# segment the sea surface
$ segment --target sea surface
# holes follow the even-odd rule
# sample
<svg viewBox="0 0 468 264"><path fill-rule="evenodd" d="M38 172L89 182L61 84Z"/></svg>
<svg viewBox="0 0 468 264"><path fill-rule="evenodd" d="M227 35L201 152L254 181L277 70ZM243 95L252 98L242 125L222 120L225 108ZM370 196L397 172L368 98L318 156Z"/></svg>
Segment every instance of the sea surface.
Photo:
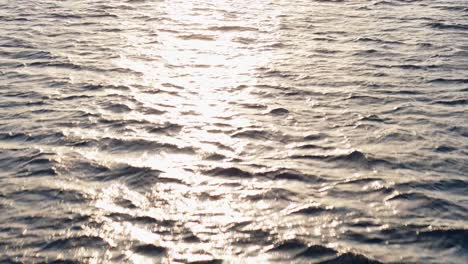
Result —
<svg viewBox="0 0 468 264"><path fill-rule="evenodd" d="M165 0L0 0L0 263L358 263L468 263L468 0L306 0Z"/></svg>

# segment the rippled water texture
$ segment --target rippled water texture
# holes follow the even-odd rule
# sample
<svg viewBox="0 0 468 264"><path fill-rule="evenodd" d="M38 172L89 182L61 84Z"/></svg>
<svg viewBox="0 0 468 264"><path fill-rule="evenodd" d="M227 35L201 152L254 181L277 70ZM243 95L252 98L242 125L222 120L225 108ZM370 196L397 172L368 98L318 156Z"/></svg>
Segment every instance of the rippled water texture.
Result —
<svg viewBox="0 0 468 264"><path fill-rule="evenodd" d="M0 263L63 263L462 263L468 263L468 4L467 0L374 1L198 0L190 1L2 0L0 10Z"/></svg>

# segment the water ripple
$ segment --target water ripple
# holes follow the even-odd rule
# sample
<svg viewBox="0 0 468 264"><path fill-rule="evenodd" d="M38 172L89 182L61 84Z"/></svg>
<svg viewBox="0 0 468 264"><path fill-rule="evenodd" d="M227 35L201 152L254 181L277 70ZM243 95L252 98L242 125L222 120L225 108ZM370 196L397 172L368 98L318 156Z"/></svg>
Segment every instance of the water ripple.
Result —
<svg viewBox="0 0 468 264"><path fill-rule="evenodd" d="M467 65L467 8L465 0L371 1L316 0L312 1L207 1L84 0L76 1L17 1L0 2L0 263L394 263L466 263L468 259L468 217L467 190L468 186Z"/></svg>

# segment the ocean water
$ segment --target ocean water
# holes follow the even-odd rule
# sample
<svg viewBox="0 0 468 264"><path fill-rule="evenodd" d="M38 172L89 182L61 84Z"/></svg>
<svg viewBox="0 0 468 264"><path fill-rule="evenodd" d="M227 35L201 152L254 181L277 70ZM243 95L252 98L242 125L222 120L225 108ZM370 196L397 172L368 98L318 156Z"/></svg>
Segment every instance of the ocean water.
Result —
<svg viewBox="0 0 468 264"><path fill-rule="evenodd" d="M468 0L375 0L371 1L203 0L64 0L1 0L0 5L0 263L445 263L468 264Z"/></svg>

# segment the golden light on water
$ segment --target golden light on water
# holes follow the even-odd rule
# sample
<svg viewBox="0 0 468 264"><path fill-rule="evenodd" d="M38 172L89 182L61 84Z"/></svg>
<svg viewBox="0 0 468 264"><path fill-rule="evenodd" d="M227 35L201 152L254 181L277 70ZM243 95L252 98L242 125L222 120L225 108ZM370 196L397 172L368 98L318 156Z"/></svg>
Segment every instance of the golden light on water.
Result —
<svg viewBox="0 0 468 264"><path fill-rule="evenodd" d="M231 227L249 225L259 230L284 225L291 227L280 235L286 240L310 233L305 229L293 229L294 223L285 222L280 216L289 212L276 213L272 200L257 199L255 203L243 204L240 200L276 194L268 190L276 187L297 191L306 188L300 183L281 181L273 183L251 178L246 180L219 178L204 175L203 171L213 167L229 168L232 164L229 159L241 155L246 155L246 165L260 163L266 158L248 151L252 144L242 138L231 136L250 127L263 126L262 122L241 114L238 104L261 104L264 99L253 93L251 87L257 84L263 85L263 81L256 78L257 71L281 60L290 59L290 54L273 53L270 49L279 42L278 30L281 26L278 12L258 12L269 8L265 1L249 3L249 13L240 15L235 4L222 1L181 1L163 5L154 10L129 10L143 16L151 16L152 11L166 14L153 23L136 20L122 21L118 28L132 29L117 36L118 42L125 47L117 50L118 57L110 59L113 66L129 70L132 74L117 74L96 81L116 85L126 85L130 90L109 89L94 92L96 96L117 96L130 98L127 106L144 108L149 112L125 111L118 112L98 107L98 114L109 120L125 120L131 122L147 122L164 126L167 122L183 127L176 135L156 135L137 128L120 133L111 129L73 128L64 130L65 136L85 140L103 139L127 142L143 140L148 144L161 145L157 149L132 152L123 149L118 151L95 147L71 149L87 160L110 169L123 164L136 168L147 168L155 171L144 177L160 177L174 183L149 185L145 192L138 192L123 183L103 183L94 187L91 213L97 227L89 226L84 230L91 236L98 236L112 247L123 250L127 260L134 263L159 263L168 255L173 259L197 261L223 259L236 263L247 262L267 262L271 255L259 246L244 248L242 255L234 244L247 238L231 232ZM204 159L215 153L227 156L227 162L211 161ZM69 74L72 83L80 83L94 77ZM232 18L204 10L233 10ZM335 229L336 225L315 227L315 235L320 236L324 229ZM262 43L257 43L259 31L268 32L269 38ZM164 149L165 143L178 147L181 153L173 153ZM248 45L264 46L261 53ZM154 33L143 35L139 32L143 28ZM139 252L141 246L155 246ZM171 27L177 27L179 33L175 34ZM280 132L272 123L273 131ZM112 260L114 252L106 257ZM158 253L158 247L166 249ZM279 168L285 163L278 161ZM304 219L295 219L301 224ZM141 219L132 222L127 219ZM192 28L184 31L185 26ZM332 231L329 236L337 235Z"/></svg>
<svg viewBox="0 0 468 264"><path fill-rule="evenodd" d="M432 262L463 263L467 217L464 190L466 186L466 125L466 81L464 8L458 0L434 1L318 1L248 0L97 1L42 1L0 2L0 262L49 263L240 263L371 262L408 263Z"/></svg>

